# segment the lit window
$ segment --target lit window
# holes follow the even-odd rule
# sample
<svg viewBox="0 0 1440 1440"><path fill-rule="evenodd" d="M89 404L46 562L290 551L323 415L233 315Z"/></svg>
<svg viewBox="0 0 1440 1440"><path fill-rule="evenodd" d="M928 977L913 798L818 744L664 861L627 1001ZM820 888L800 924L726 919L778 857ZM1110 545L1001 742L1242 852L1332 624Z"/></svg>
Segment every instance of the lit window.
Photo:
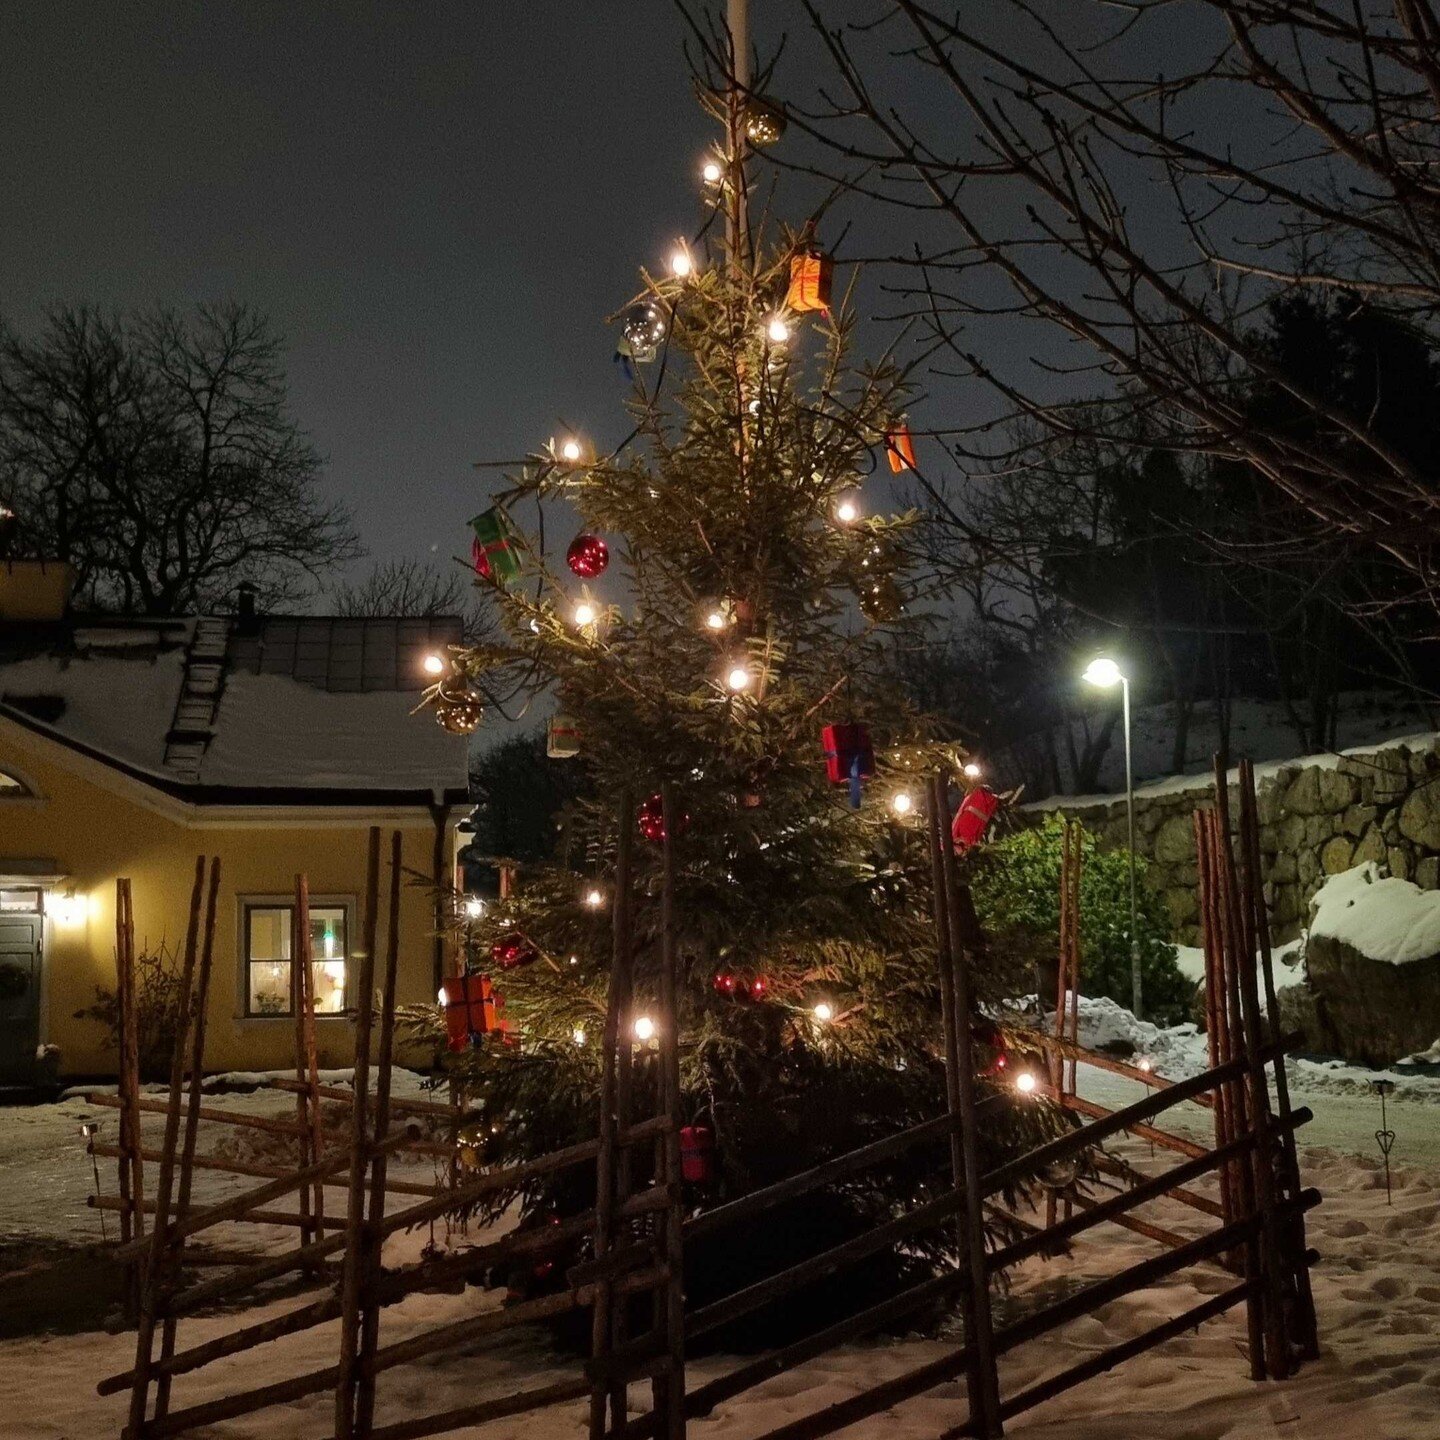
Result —
<svg viewBox="0 0 1440 1440"><path fill-rule="evenodd" d="M246 960L245 1010L248 1016L278 1017L293 1016L291 936L293 905L254 902L244 906L244 952ZM342 1014L346 1009L346 993L348 941L347 908L342 905L312 905L309 911L310 935L316 1014Z"/></svg>

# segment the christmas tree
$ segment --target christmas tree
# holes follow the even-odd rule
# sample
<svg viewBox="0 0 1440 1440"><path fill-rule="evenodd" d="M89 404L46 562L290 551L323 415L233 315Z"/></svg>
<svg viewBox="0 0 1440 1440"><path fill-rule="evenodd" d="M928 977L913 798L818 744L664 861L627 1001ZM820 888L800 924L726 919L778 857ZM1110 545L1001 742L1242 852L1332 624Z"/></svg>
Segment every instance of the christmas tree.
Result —
<svg viewBox="0 0 1440 1440"><path fill-rule="evenodd" d="M502 637L457 653L433 695L441 723L469 729L486 701L519 694L553 696L552 751L586 772L584 798L568 807L555 863L521 865L507 897L456 923L470 970L488 972L503 998L503 1032L447 1060L489 1119L477 1141L482 1163L513 1163L593 1136L596 1126L599 1040L611 953L611 881L622 795L638 802L634 914L635 1038L644 1053L659 961L660 786L673 795L684 1122L709 1147L688 1198L699 1206L751 1190L945 1111L943 1051L923 793L937 765L959 775L965 757L901 700L894 676L895 645L924 621L925 598L906 541L914 516L866 514L890 470L914 461L903 412L911 394L899 365L852 361L853 314L831 296L832 266L807 228L764 245L745 234L729 160L714 190L730 209L730 241L716 257L684 248L623 312L621 351L634 373L633 435L615 454L592 455L582 439L563 436L506 479L476 523L475 562L503 621ZM920 1150L766 1219L762 1232L686 1248L686 1294L697 1304L880 1222L949 1178L948 1150ZM831 1315L932 1269L954 1235L936 1235L802 1293L799 1306ZM1031 1105L1008 1101L987 1109L985 1160L996 1164L1050 1121ZM576 1213L592 1203L591 1177L538 1181L520 1197L527 1224ZM581 517L581 531L553 560L544 525L562 506ZM973 978L978 999L992 1002L1015 988L983 968ZM728 1342L774 1334L765 1319Z"/></svg>

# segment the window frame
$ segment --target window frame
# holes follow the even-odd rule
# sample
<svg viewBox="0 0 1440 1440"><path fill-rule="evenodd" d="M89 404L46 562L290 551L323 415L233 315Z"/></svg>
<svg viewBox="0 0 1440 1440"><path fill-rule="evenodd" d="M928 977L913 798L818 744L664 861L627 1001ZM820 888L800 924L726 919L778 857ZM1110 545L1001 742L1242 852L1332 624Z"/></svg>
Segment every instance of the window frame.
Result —
<svg viewBox="0 0 1440 1440"><path fill-rule="evenodd" d="M259 1013L250 1008L250 949L252 912L260 910L282 910L287 912L287 927L296 905L294 894L246 893L237 896L237 921L236 1019L247 1022L295 1021L293 1005L278 1013ZM356 1010L356 970L351 962L357 933L355 928L359 897L352 894L326 893L309 896L310 909L337 909L343 911L346 937L344 1004L340 1011L316 1011L316 1023L351 1020Z"/></svg>

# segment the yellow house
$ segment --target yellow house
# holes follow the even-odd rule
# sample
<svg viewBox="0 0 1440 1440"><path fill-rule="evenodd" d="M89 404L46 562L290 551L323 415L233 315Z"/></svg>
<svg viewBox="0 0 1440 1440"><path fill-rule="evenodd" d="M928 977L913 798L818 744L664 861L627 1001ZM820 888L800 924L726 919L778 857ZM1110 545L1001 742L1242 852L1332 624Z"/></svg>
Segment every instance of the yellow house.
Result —
<svg viewBox="0 0 1440 1440"><path fill-rule="evenodd" d="M442 965L430 886L450 879L454 833L467 793L467 743L413 711L426 680L423 659L460 639L458 620L255 616L144 620L89 617L20 620L4 599L21 582L19 563L0 566L0 1084L29 1082L40 1069L72 1076L114 1074L117 1060L102 1023L76 1015L115 983L115 879L131 879L137 953L183 946L196 855L219 856L222 875L207 1037L207 1069L273 1069L293 1064L294 1028L290 1013L289 921L296 874L309 877L321 1065L344 1066L352 1059L355 970L369 826L402 831L403 865L422 879L404 883L398 995L404 1004L433 999Z"/></svg>

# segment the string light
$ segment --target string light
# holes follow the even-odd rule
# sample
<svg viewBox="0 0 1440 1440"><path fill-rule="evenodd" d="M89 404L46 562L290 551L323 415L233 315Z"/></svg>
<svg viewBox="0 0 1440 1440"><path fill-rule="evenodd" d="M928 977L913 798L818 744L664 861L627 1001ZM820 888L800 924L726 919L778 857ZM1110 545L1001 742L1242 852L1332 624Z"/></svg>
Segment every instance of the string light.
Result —
<svg viewBox="0 0 1440 1440"><path fill-rule="evenodd" d="M594 624L596 617L596 612L594 606L588 602L581 602L576 605L573 614L574 623L578 626L583 628Z"/></svg>
<svg viewBox="0 0 1440 1440"><path fill-rule="evenodd" d="M586 906L592 909L597 909L604 905L604 896L602 891L597 888L592 888L584 895L584 902Z"/></svg>
<svg viewBox="0 0 1440 1440"><path fill-rule="evenodd" d="M842 524L851 524L860 517L860 508L854 499L850 498L841 499L835 509L835 518Z"/></svg>
<svg viewBox="0 0 1440 1440"><path fill-rule="evenodd" d="M447 996L443 985L438 992L437 997L437 1001L441 1006L445 1006L447 1003Z"/></svg>
<svg viewBox="0 0 1440 1440"><path fill-rule="evenodd" d="M979 763L972 761L966 763L963 767L963 773L966 778L974 780L980 778L983 773L983 769Z"/></svg>
<svg viewBox="0 0 1440 1440"><path fill-rule="evenodd" d="M656 1024L650 1017L642 1015L635 1020L633 1027L633 1032L636 1039L642 1042L647 1042L656 1035Z"/></svg>
<svg viewBox="0 0 1440 1440"><path fill-rule="evenodd" d="M572 437L564 441L560 448L561 458L570 463L575 463L581 460L583 453L582 447L578 440Z"/></svg>
<svg viewBox="0 0 1440 1440"><path fill-rule="evenodd" d="M701 175L706 184L717 185L724 179L724 168L718 160L712 159L703 164Z"/></svg>
<svg viewBox="0 0 1440 1440"><path fill-rule="evenodd" d="M438 654L432 652L425 656L422 663L422 668L427 675L438 676L443 673L446 667L444 659Z"/></svg>
<svg viewBox="0 0 1440 1440"><path fill-rule="evenodd" d="M727 687L733 692L738 693L742 692L748 688L751 682L751 676L748 667L737 663L728 672L726 678Z"/></svg>
<svg viewBox="0 0 1440 1440"><path fill-rule="evenodd" d="M767 334L770 341L776 344L784 344L790 339L790 328L783 316L775 315L769 322L767 328Z"/></svg>
<svg viewBox="0 0 1440 1440"><path fill-rule="evenodd" d="M816 1020L822 1023L829 1023L834 1017L834 1009L828 1002L821 1001L812 1008Z"/></svg>
<svg viewBox="0 0 1440 1440"><path fill-rule="evenodd" d="M708 612L705 618L706 627L713 631L722 631L728 627L729 620L726 614L722 609L717 608Z"/></svg>
<svg viewBox="0 0 1440 1440"><path fill-rule="evenodd" d="M1148 1056L1141 1056L1137 1062L1137 1068L1144 1072L1148 1073L1153 1070L1153 1060Z"/></svg>
<svg viewBox="0 0 1440 1440"><path fill-rule="evenodd" d="M1030 1071L1021 1071L1016 1075L1014 1084L1017 1091L1024 1095L1032 1094L1036 1088L1037 1082L1035 1077Z"/></svg>
<svg viewBox="0 0 1440 1440"><path fill-rule="evenodd" d="M484 901L479 897L471 895L466 898L463 906L464 914L471 919L477 919L483 916L485 909Z"/></svg>
<svg viewBox="0 0 1440 1440"><path fill-rule="evenodd" d="M902 817L910 813L913 808L913 798L906 792L902 791L896 793L891 799L891 808L896 815Z"/></svg>
<svg viewBox="0 0 1440 1440"><path fill-rule="evenodd" d="M677 247L672 253L669 260L669 264L672 275L679 279L684 279L690 276L694 270L694 262L687 249L683 245Z"/></svg>
<svg viewBox="0 0 1440 1440"><path fill-rule="evenodd" d="M587 1038L587 1033L584 1028L576 1026L572 1032L572 1040L577 1047L585 1045Z"/></svg>

